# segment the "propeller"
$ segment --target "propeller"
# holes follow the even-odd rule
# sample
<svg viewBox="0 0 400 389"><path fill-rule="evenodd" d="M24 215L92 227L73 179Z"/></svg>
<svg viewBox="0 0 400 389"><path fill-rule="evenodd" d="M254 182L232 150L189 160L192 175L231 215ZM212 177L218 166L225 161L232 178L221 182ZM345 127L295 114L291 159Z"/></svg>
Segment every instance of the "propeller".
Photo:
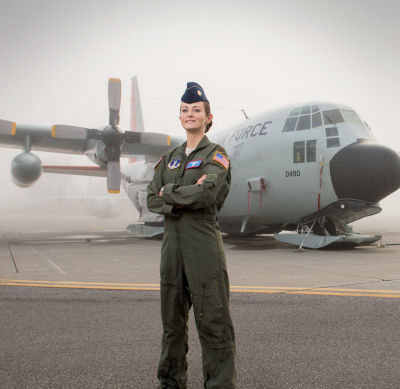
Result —
<svg viewBox="0 0 400 389"><path fill-rule="evenodd" d="M68 125L53 125L51 131L51 137L74 140L100 140L104 145L104 158L107 162L107 188L110 193L120 193L120 181L121 177L120 166L121 149L123 143L131 143L154 148L168 148L171 144L171 138L165 134L126 131L122 132L118 126L120 120L121 90L121 80L114 78L109 78L108 83L109 124L101 130ZM13 131L13 123L4 121L0 123L0 133Z"/></svg>
<svg viewBox="0 0 400 389"><path fill-rule="evenodd" d="M51 131L52 137L56 138L69 139L73 140L78 139L90 139L101 140L105 146L104 152L107 163L107 188L110 193L120 193L120 178L121 180L120 165L121 147L124 140L124 135L118 126L120 118L119 114L121 101L121 79L111 78L108 81L109 125L102 130L90 129L82 127L67 125L53 125ZM127 135L128 141L132 138Z"/></svg>

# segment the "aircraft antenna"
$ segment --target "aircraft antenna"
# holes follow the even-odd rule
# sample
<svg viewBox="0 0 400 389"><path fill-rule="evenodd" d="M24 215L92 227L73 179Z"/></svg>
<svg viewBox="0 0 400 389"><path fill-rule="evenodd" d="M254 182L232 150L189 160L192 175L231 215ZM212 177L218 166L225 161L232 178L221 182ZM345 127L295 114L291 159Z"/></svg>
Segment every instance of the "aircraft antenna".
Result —
<svg viewBox="0 0 400 389"><path fill-rule="evenodd" d="M241 110L243 113L246 119L246 120L250 120L246 113L244 109L241 109Z"/></svg>

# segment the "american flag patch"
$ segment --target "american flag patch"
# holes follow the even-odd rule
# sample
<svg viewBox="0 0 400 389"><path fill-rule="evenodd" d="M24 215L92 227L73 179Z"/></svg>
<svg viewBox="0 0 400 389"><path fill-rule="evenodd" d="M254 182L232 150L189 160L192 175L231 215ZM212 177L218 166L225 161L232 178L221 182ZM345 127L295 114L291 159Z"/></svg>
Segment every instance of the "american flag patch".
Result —
<svg viewBox="0 0 400 389"><path fill-rule="evenodd" d="M154 166L154 170L157 169L157 168L160 164L162 162L163 156L164 155L162 155L159 160Z"/></svg>
<svg viewBox="0 0 400 389"><path fill-rule="evenodd" d="M213 160L217 162L223 166L227 171L229 167L229 163L230 163L227 157L220 152L217 151L214 155Z"/></svg>

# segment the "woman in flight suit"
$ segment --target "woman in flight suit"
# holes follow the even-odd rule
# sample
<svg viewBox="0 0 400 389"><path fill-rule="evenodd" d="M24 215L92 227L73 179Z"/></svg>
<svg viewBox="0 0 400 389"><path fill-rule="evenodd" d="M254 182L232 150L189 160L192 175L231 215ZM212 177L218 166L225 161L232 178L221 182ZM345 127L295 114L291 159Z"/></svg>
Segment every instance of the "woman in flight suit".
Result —
<svg viewBox="0 0 400 389"><path fill-rule="evenodd" d="M208 101L202 88L197 83L189 82L181 100L180 113L180 121L186 131L187 141L181 145L165 153L156 165L152 182L148 186L148 207L151 212L165 215L165 224L160 266L161 286L161 311L163 330L161 355L158 370L160 388L186 388L187 374L188 329L187 325L189 308L193 305L196 324L202 349L204 388L232 389L236 387L235 354L235 337L229 309L229 283L223 244L216 216L222 207L230 186L230 163L224 149L218 145L210 142L205 134L213 124Z"/></svg>

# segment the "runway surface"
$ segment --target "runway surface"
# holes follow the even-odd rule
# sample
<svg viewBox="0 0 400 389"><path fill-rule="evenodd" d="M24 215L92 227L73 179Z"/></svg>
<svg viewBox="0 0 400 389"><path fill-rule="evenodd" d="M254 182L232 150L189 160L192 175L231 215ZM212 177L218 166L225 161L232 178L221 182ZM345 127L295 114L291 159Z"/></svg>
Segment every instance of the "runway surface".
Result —
<svg viewBox="0 0 400 389"><path fill-rule="evenodd" d="M159 315L159 256L161 241L136 239L123 230L128 221L123 218L105 219L48 216L34 219L10 218L1 220L0 269L0 327L2 342L0 350L0 388L156 388L155 374L160 345L161 326ZM248 241L224 239L231 285L231 306L237 337L238 388L282 389L297 388L398 388L400 380L399 364L400 358L400 232L384 231L385 248L365 247L352 250L297 251L291 246L280 244L267 236ZM190 321L189 388L201 388L201 353L192 316Z"/></svg>

